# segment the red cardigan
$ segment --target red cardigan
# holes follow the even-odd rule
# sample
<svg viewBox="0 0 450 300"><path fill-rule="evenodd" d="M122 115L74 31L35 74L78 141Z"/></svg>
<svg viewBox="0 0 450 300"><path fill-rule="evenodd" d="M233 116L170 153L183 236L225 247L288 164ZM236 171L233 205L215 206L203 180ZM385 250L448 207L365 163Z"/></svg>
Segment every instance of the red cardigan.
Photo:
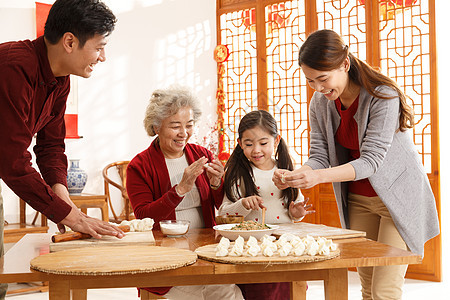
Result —
<svg viewBox="0 0 450 300"><path fill-rule="evenodd" d="M150 147L133 158L127 168L127 179L126 186L128 195L135 214L136 218L140 219L148 217L152 218L155 222L154 229L159 228L159 220L165 220L176 219L175 209L183 198L178 196L175 190L175 186L171 186L169 175L163 154L159 146L158 138L151 143ZM209 228L215 226L215 212L214 207L219 208L223 199L223 191L222 184L218 190L211 189L208 177L204 171L197 179L195 183L200 195L202 210L205 226ZM185 148L185 152L187 159L189 165L203 156L208 158L209 162L213 160L213 154L205 148L194 144L187 144ZM169 291L171 287L144 288L153 293L160 295L164 295Z"/></svg>
<svg viewBox="0 0 450 300"><path fill-rule="evenodd" d="M155 222L155 229L159 228L159 220L176 219L175 209L183 198L178 196L175 190L175 186L171 186L169 175L163 154L159 146L158 138L152 142L149 148L134 157L128 166L127 171L127 181L126 186L128 195L136 217L140 219L148 217L152 218ZM215 225L215 212L214 207L219 208L223 199L223 193L222 184L218 190L211 190L209 180L205 171L197 178L195 183L200 195L202 210L205 226L209 229ZM185 153L189 165L204 156L210 161L214 159L212 153L204 147L193 144L187 144L185 148Z"/></svg>

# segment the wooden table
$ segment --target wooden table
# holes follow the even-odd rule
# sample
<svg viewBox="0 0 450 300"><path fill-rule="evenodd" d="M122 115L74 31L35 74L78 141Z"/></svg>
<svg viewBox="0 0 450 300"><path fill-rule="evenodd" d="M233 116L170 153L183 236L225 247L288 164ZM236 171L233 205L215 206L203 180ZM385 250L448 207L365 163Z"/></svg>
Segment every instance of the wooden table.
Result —
<svg viewBox="0 0 450 300"><path fill-rule="evenodd" d="M114 288L144 286L157 286L240 283L277 282L292 282L292 299L306 299L306 281L313 280L324 280L325 299L333 299L340 300L348 298L348 281L347 268L352 267L410 264L421 263L421 257L410 252L402 250L363 238L336 240L341 253L340 257L326 261L309 263L274 265L239 265L215 263L199 259L195 264L173 270L131 275L97 276L81 276L48 274L36 271L30 270L29 263L32 258L48 252L51 234L28 234L6 253L3 271L0 268L0 282L49 281L49 299L56 299L61 300L70 299L71 289L73 299L86 299L86 289L101 288ZM200 246L218 242L220 238L212 229L191 229L186 236L179 238L166 238L158 231L153 231L157 245L168 247L175 247L193 250Z"/></svg>

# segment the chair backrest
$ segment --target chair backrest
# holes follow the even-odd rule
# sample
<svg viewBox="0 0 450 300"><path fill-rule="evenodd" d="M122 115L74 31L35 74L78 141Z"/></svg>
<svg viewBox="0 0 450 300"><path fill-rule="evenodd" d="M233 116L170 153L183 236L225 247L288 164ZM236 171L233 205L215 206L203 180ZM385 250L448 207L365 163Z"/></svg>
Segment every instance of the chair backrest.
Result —
<svg viewBox="0 0 450 300"><path fill-rule="evenodd" d="M107 197L115 222L120 222L123 220L129 220L133 218L132 215L131 207L126 189L126 172L129 161L119 161L108 164L106 167L105 166L102 172L104 180L105 194ZM109 189L109 185L113 186L120 190L124 207L122 211L119 216L117 216L112 205L111 194ZM120 182L113 181L108 174L109 169L113 168L114 166L120 178Z"/></svg>

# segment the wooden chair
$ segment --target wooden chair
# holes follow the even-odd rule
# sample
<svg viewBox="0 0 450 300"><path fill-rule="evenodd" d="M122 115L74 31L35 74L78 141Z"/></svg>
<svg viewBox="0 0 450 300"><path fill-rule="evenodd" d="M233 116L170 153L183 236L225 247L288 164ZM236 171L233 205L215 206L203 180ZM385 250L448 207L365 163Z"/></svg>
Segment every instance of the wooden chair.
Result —
<svg viewBox="0 0 450 300"><path fill-rule="evenodd" d="M102 174L103 174L104 182L105 194L109 203L114 219L114 222L119 223L124 220L129 220L134 218L130 203L126 189L126 171L129 161L118 161L109 164L104 168ZM124 206L122 211L118 217L112 205L110 189L109 188L110 184L120 190L123 203ZM108 174L109 170L114 167L118 173L120 179L120 183L113 181Z"/></svg>
<svg viewBox="0 0 450 300"><path fill-rule="evenodd" d="M26 202L19 198L19 223L10 224L6 224L4 228L4 243L15 243L21 239L25 234L30 233L47 233L48 229L49 229L46 217L42 214L36 211L33 220L31 224L27 222L26 217ZM39 215L41 215L40 221L40 225L36 224Z"/></svg>

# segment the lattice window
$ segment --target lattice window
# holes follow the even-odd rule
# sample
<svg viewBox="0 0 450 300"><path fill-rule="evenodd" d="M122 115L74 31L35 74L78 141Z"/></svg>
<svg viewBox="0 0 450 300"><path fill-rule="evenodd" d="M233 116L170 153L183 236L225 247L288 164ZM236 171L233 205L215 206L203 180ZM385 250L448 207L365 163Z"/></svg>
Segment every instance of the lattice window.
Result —
<svg viewBox="0 0 450 300"><path fill-rule="evenodd" d="M308 104L311 94L297 62L298 50L308 33L316 29L329 28L339 33L348 44L353 54L375 66L379 66L382 72L395 80L404 91L415 112L416 127L413 131L415 143L428 173L433 173L432 153L432 105L437 101L430 88L432 80L430 61L430 27L428 6L430 1L410 0L380 0L378 8L372 4L375 0L302 0L279 2L252 0L223 0L219 2L219 42L229 47L231 54L227 62L224 86L226 94L226 111L224 116L226 150L230 151L234 150L239 121L244 114L259 107L266 109L274 115L278 122L281 135L287 142L297 166L304 162L308 154ZM258 72L257 67L259 58L266 62L264 72ZM224 13L220 12L228 4L231 8ZM265 45L265 51L258 51L257 46ZM267 81L267 85L258 85L258 81ZM266 35L257 35L258 30L263 30ZM265 28L259 29L257 24L264 24ZM264 18L263 22L258 22L259 18ZM402 3L409 3L405 8ZM264 58L258 57L263 52Z"/></svg>
<svg viewBox="0 0 450 300"><path fill-rule="evenodd" d="M428 1L419 1L409 7L405 7L401 8L393 6L387 7L386 12L391 18L381 21L379 25L380 37L381 64L382 71L396 81L405 92L409 101L409 104L413 106L415 113L415 126L413 130L413 137L426 169L429 174L431 171L431 110L430 105L431 101L430 88L431 77L430 68L430 35Z"/></svg>

